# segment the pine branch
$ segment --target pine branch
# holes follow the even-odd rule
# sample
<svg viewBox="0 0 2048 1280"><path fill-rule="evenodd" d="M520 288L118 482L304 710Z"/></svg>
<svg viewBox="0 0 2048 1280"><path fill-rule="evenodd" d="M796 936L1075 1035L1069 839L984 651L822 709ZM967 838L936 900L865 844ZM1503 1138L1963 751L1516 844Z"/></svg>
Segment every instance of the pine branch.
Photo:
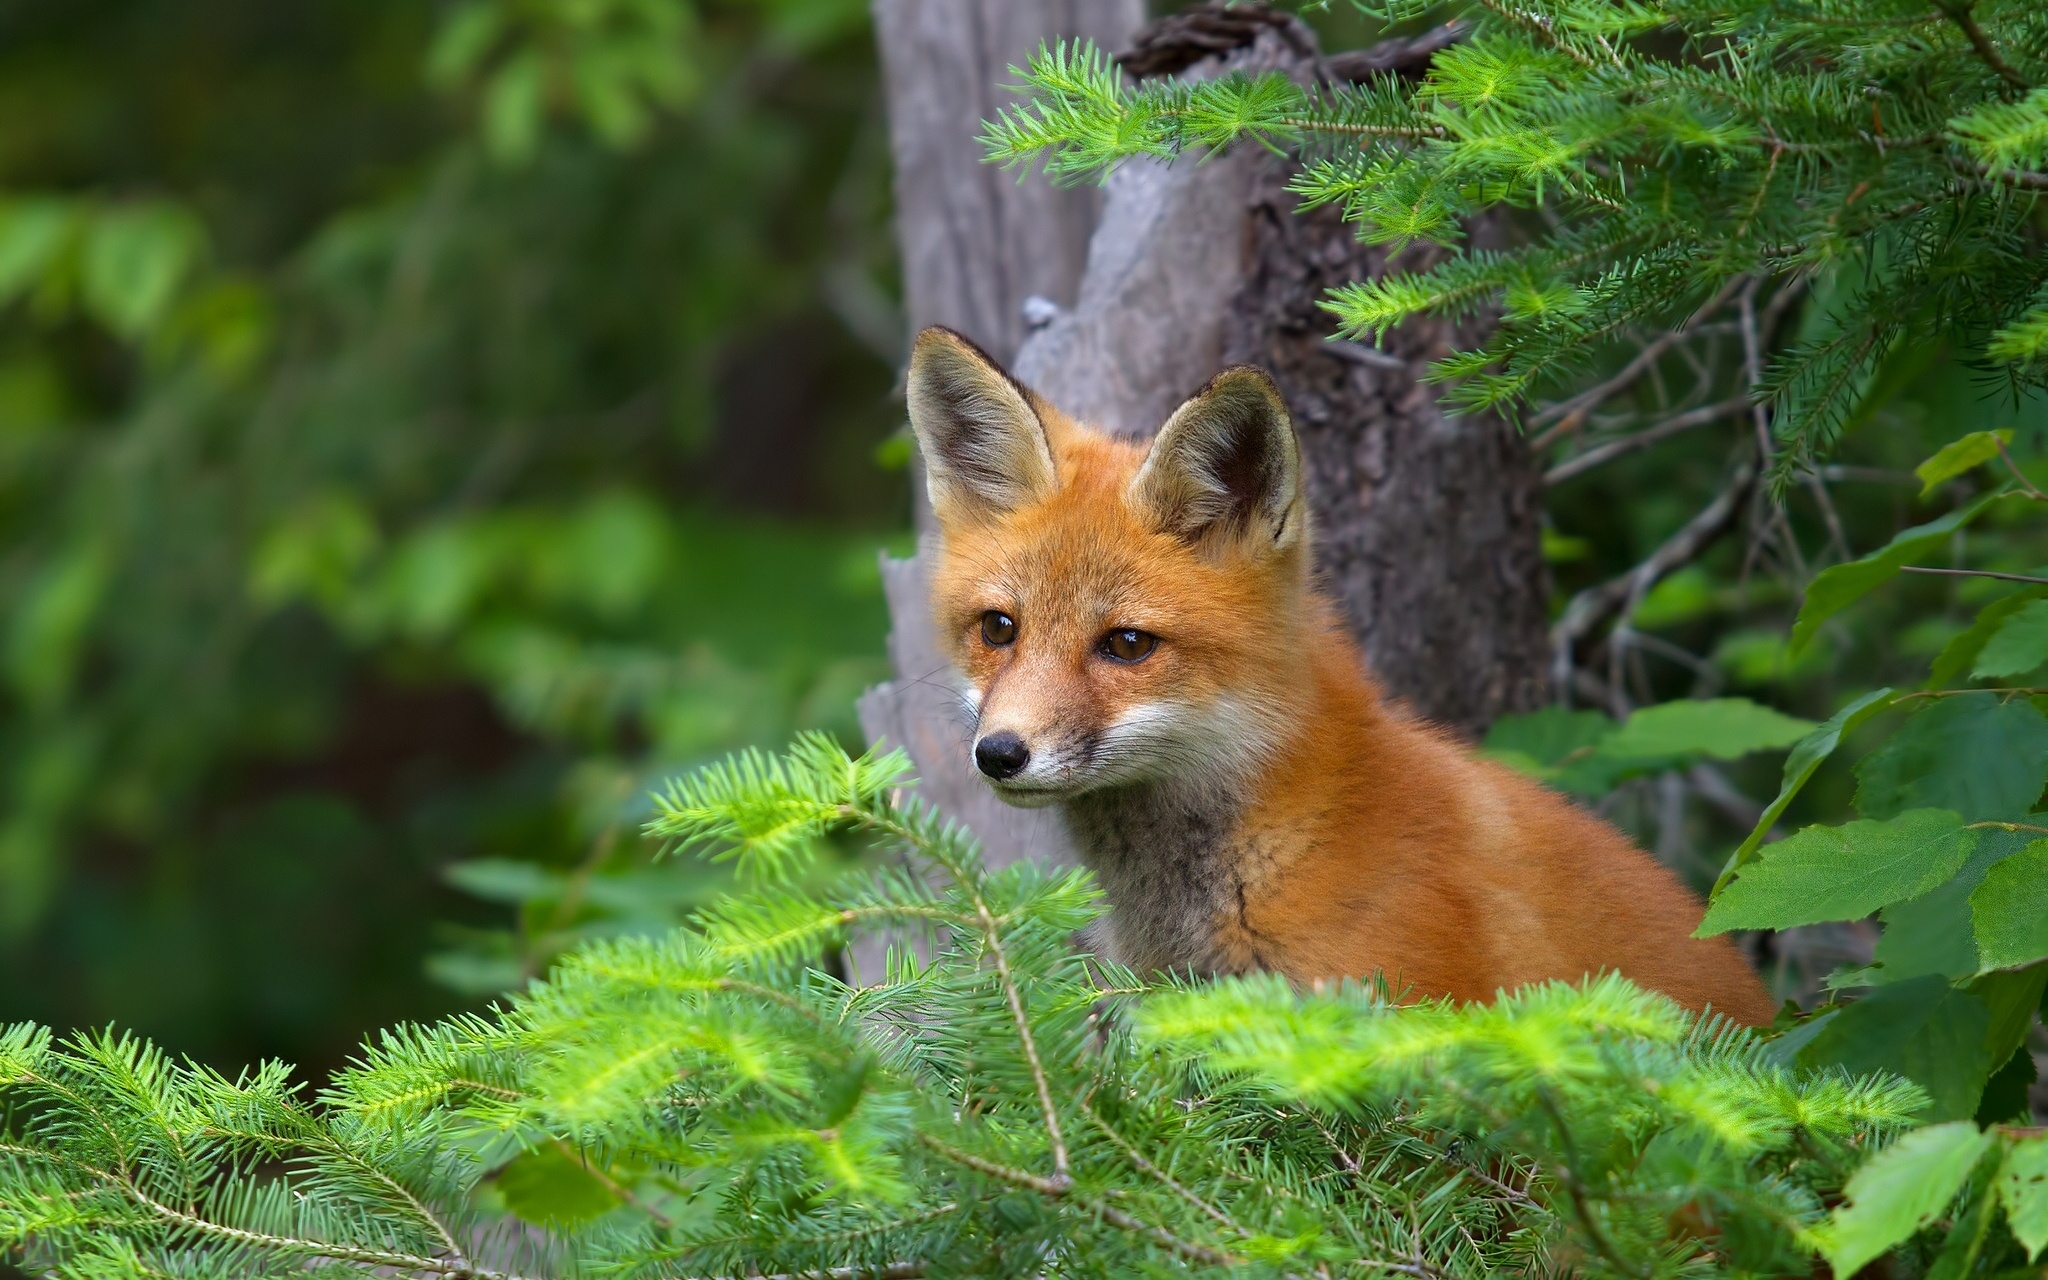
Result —
<svg viewBox="0 0 2048 1280"><path fill-rule="evenodd" d="M812 742L781 760L736 761L673 790L690 829L756 842L802 804L820 835L863 830L948 871L949 886L880 873L821 897L759 883L668 937L594 941L494 1013L386 1033L308 1107L276 1063L233 1083L134 1042L103 1037L59 1044L35 1028L0 1029L0 1242L27 1246L33 1270L88 1274L118 1254L126 1275L268 1274L317 1262L428 1280L518 1280L465 1254L477 1182L495 1170L506 1202L520 1207L522 1162L553 1159L607 1211L555 1226L544 1276L612 1272L627 1280L752 1276L905 1277L969 1256L996 1274L1044 1268L1048 1257L1084 1258L1104 1272L1154 1265L1263 1266L1298 1277L1380 1273L1427 1277L1530 1272L1551 1249L1614 1261L1615 1270L1706 1266L1705 1244L1673 1227L1672 1187L1624 1155L1669 1133L1673 1149L1704 1153L1683 1195L1712 1198L1780 1256L1804 1256L1804 1185L1838 1188L1854 1158L1785 1181L1790 1162L1881 1140L1920 1103L1898 1082L1787 1078L1745 1035L1702 1030L1667 1002L1616 979L1524 991L1490 1006L1394 1005L1382 986L1301 995L1273 977L1154 988L1067 945L1097 906L1085 874L1044 877L1027 863L990 875L964 832L865 780L879 775ZM847 929L910 920L934 926L930 959L898 958L877 987L845 988L784 941L835 946ZM1537 1089L1551 1091L1558 1124L1536 1126ZM1485 1171L1498 1158L1523 1171L1519 1188ZM1062 1097L1082 1121L1065 1130ZM1032 1169L1044 1142L1052 1171Z"/></svg>

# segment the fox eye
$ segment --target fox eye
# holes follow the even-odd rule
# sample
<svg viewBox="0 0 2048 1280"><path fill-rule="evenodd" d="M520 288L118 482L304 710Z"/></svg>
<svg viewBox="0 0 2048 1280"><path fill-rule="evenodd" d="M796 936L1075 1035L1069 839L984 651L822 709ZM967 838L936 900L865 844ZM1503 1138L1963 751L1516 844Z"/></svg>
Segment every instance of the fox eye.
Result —
<svg viewBox="0 0 2048 1280"><path fill-rule="evenodd" d="M1000 611L992 610L984 613L981 619L981 635L987 644L997 647L1007 646L1015 640L1017 632L1017 623L1011 616Z"/></svg>
<svg viewBox="0 0 2048 1280"><path fill-rule="evenodd" d="M1100 650L1106 656L1118 662L1135 663L1144 660L1157 648L1158 640L1156 636L1136 629L1120 629L1111 631L1104 636L1100 644Z"/></svg>

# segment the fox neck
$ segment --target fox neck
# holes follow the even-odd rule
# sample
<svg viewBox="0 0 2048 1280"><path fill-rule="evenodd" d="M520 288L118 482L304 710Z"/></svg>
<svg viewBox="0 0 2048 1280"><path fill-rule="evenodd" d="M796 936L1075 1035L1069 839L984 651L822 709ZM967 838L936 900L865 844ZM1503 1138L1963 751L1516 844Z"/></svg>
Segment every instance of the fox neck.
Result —
<svg viewBox="0 0 2048 1280"><path fill-rule="evenodd" d="M1252 788L1244 784L1198 785L1176 780L1110 788L1077 796L1062 805L1062 817L1083 860L1095 874L1113 910L1101 927L1107 955L1141 973L1193 970L1199 976L1235 970L1218 933L1218 920L1241 914L1243 886L1233 846Z"/></svg>
<svg viewBox="0 0 2048 1280"><path fill-rule="evenodd" d="M1112 909L1098 933L1105 954L1139 972L1176 971L1208 975L1264 969L1274 948L1247 920L1248 882L1268 871L1269 852L1245 820L1284 769L1300 758L1305 734L1332 715L1363 722L1371 717L1377 701L1363 679L1355 651L1341 644L1340 651L1304 670L1289 702L1268 719L1286 731L1266 746L1260 768L1246 770L1241 759L1194 773L1084 793L1062 804L1062 815L1077 852L1096 876Z"/></svg>

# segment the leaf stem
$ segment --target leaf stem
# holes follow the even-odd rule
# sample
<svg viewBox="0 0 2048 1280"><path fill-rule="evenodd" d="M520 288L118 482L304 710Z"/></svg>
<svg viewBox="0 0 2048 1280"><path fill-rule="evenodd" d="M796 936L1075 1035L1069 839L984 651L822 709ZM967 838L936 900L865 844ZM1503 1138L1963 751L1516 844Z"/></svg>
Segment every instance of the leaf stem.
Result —
<svg viewBox="0 0 2048 1280"><path fill-rule="evenodd" d="M2048 577L1981 570L1948 568L1906 565L1901 567L1902 572L1944 576L1977 577L2043 585L2048 585Z"/></svg>

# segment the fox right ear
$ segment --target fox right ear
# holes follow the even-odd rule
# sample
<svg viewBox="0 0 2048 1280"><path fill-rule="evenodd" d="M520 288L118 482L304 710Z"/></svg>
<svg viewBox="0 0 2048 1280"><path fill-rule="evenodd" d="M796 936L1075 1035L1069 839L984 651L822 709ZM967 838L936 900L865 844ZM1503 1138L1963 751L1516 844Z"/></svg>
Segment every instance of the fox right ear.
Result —
<svg viewBox="0 0 2048 1280"><path fill-rule="evenodd" d="M1055 486L1055 468L1044 427L1026 392L973 342L947 328L932 326L920 331L913 346L906 386L910 423L926 465L928 495L940 521L976 520L1002 514L1049 495Z"/></svg>
<svg viewBox="0 0 2048 1280"><path fill-rule="evenodd" d="M1305 536L1306 520L1299 446L1284 399L1270 377L1258 368L1239 366L1224 370L1174 412L1155 438L1145 462L1130 483L1130 496L1158 527L1195 543L1249 539L1249 545L1262 548L1293 546Z"/></svg>

